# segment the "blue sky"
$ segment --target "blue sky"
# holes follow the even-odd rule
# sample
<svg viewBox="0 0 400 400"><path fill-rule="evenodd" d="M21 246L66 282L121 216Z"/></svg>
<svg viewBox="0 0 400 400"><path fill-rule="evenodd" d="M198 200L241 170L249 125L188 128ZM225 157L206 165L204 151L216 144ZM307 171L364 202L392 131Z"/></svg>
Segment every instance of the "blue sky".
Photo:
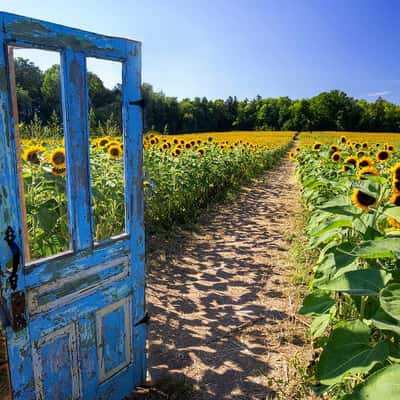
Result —
<svg viewBox="0 0 400 400"><path fill-rule="evenodd" d="M352 96L373 101L379 94L391 101L400 103L400 2L388 0L161 0L63 0L2 0L0 10L29 16L105 34L128 37L143 42L143 80L152 84L156 90L163 90L168 96L191 97L225 98L231 94L241 98L288 96L292 98L309 97L330 89L342 89ZM89 64L90 69L99 74L109 87L120 81L120 68L104 62ZM32 52L26 54L44 69L58 58Z"/></svg>

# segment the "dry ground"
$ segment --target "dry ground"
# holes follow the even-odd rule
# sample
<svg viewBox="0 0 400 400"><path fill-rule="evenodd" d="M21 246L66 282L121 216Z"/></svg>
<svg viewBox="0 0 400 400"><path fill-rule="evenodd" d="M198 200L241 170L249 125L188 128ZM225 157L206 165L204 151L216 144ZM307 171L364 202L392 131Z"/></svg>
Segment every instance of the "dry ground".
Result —
<svg viewBox="0 0 400 400"><path fill-rule="evenodd" d="M295 317L297 307L293 285L290 278L293 265L289 252L291 235L295 228L295 214L301 212L292 164L286 159L273 170L267 173L253 185L244 189L235 201L216 206L201 219L197 230L175 232L174 237L164 240L150 241L149 266L147 294L148 307L151 317L149 328L149 370L155 387L137 392L130 399L250 399L288 399L307 398L295 393L300 390L293 386L293 360L309 357L304 324Z"/></svg>

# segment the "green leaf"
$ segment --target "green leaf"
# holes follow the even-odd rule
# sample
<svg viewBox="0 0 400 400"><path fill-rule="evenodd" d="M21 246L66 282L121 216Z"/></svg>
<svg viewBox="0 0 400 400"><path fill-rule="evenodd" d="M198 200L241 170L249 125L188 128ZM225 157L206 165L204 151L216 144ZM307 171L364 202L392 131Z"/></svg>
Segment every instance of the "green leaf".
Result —
<svg viewBox="0 0 400 400"><path fill-rule="evenodd" d="M323 384L331 385L340 382L344 375L352 375L358 373L366 373L377 364L385 361L389 353L389 349L386 342L380 342L374 347L369 345L370 331L368 326L359 320L339 322L334 329L320 357L317 369L317 379Z"/></svg>
<svg viewBox="0 0 400 400"><path fill-rule="evenodd" d="M335 300L330 297L329 293L319 290L315 290L304 298L303 305L298 312L302 315L308 315L315 316L327 313L332 307L335 303Z"/></svg>
<svg viewBox="0 0 400 400"><path fill-rule="evenodd" d="M368 295L377 296L381 290L392 277L391 274L381 270L365 269L364 270L348 271L319 286L320 289L338 291L349 293L355 295Z"/></svg>
<svg viewBox="0 0 400 400"><path fill-rule="evenodd" d="M379 295L382 309L390 316L400 322L400 283L393 283L382 289Z"/></svg>
<svg viewBox="0 0 400 400"><path fill-rule="evenodd" d="M311 325L311 333L312 339L315 339L321 336L326 330L329 325L331 318L330 312L326 314L322 314L317 316L313 318Z"/></svg>
<svg viewBox="0 0 400 400"><path fill-rule="evenodd" d="M363 258L374 258L372 259L381 258L391 258L395 256L400 254L400 238L392 237L379 240L372 240L363 242L355 248L354 253L357 256Z"/></svg>
<svg viewBox="0 0 400 400"><path fill-rule="evenodd" d="M379 370L374 373L366 380L355 388L354 392L344 397L343 400L373 400L377 399L392 400L398 400L400 397L400 383L399 379L400 373L400 365L394 364Z"/></svg>
<svg viewBox="0 0 400 400"><path fill-rule="evenodd" d="M317 208L319 208L324 210L328 209L332 207L340 207L352 205L351 204L349 196L345 196L341 195L342 196L338 196L331 200L326 202L321 206Z"/></svg>
<svg viewBox="0 0 400 400"><path fill-rule="evenodd" d="M373 316L370 321L371 321L372 325L379 329L383 330L387 330L395 333L399 335L400 335L400 323L389 315L381 308L379 308Z"/></svg>
<svg viewBox="0 0 400 400"><path fill-rule="evenodd" d="M322 228L323 229L319 228L312 232L310 232L310 237L315 237L320 236L326 233L331 231L336 230L339 228L346 228L352 227L352 218L347 218L339 217L334 219Z"/></svg>

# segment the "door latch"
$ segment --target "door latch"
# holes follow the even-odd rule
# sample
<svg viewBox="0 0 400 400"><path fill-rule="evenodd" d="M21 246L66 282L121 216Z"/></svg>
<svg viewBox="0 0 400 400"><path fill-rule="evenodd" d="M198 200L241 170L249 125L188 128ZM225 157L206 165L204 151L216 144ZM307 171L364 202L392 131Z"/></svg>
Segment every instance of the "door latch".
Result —
<svg viewBox="0 0 400 400"><path fill-rule="evenodd" d="M21 256L19 247L15 242L16 235L13 229L9 226L6 231L4 240L6 241L12 253L13 257L13 261L11 274L9 278L10 285L13 291L15 291L17 287L18 283L18 269L20 261Z"/></svg>
<svg viewBox="0 0 400 400"><path fill-rule="evenodd" d="M21 252L19 247L15 241L16 236L14 230L9 226L6 230L4 239L7 243L11 251L13 257L12 262L12 269L8 280L12 289L11 298L11 312L9 311L6 300L1 296L0 304L5 314L10 321L10 323L14 331L18 331L26 327L27 323L25 313L25 295L24 291L16 291L18 284L18 272L21 256Z"/></svg>

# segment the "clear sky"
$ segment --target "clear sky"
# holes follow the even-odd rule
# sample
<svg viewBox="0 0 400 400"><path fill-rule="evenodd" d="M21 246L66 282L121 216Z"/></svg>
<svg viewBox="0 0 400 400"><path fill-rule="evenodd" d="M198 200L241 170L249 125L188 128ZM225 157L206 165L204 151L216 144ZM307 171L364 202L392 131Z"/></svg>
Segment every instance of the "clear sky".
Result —
<svg viewBox="0 0 400 400"><path fill-rule="evenodd" d="M152 84L156 90L163 90L168 96L222 98L235 94L239 99L252 98L259 94L263 97L288 96L292 98L310 97L326 90L342 89L352 96L373 101L379 95L391 101L400 103L400 1L392 0L140 0L1 0L0 10L38 18L96 32L140 40L143 44L143 80ZM120 81L120 69L103 63L89 63L90 69L99 74L109 87ZM52 64L57 58L29 53L30 57L43 69Z"/></svg>

